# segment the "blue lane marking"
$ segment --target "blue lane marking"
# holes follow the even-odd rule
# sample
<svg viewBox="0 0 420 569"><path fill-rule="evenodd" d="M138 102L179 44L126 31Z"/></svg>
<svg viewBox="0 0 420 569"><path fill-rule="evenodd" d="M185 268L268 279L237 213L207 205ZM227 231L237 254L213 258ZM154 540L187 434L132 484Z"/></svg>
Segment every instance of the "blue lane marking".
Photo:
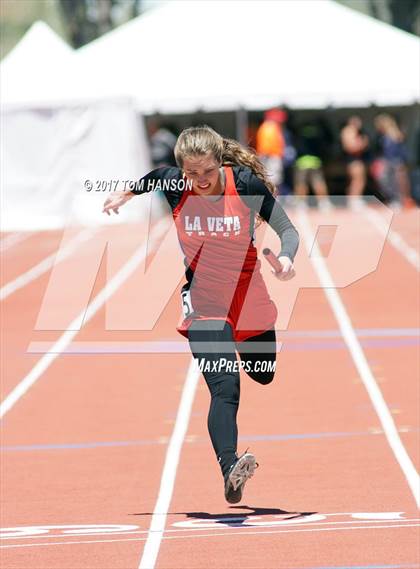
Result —
<svg viewBox="0 0 420 569"><path fill-rule="evenodd" d="M135 441L113 441L97 442L75 443L51 444L15 445L6 445L0 447L0 451L4 452L50 450L65 450L110 447L121 447L162 444L155 440L139 440ZM280 441L325 438L363 436L374 436L378 433L364 432L326 432L322 433L283 434L261 435L245 435L239 436L239 441ZM207 439L202 438L195 441L196 443L207 442ZM410 429L410 432L418 432L420 429Z"/></svg>
<svg viewBox="0 0 420 569"><path fill-rule="evenodd" d="M313 566L309 567L293 568L296 569L419 569L420 567L418 564L389 565L385 565L381 564L382 565L370 565L356 566L352 565L340 566Z"/></svg>
<svg viewBox="0 0 420 569"><path fill-rule="evenodd" d="M246 441L266 441L287 440L308 439L323 438L338 437L361 436L369 435L374 433L364 432L333 432L329 433L317 433L295 434L285 434L263 435L247 435L239 436L237 440Z"/></svg>
<svg viewBox="0 0 420 569"><path fill-rule="evenodd" d="M326 341L295 342L291 342L286 339L282 342L278 342L277 346L278 350L293 351L325 350L342 349L347 348L344 340ZM380 348L393 348L409 346L415 346L420 345L420 338L416 337L409 337L405 338L386 338L364 339L360 341L361 346L365 348L375 347Z"/></svg>
<svg viewBox="0 0 420 569"><path fill-rule="evenodd" d="M24 353L36 354L55 353L60 353L60 356L109 354L129 354L133 353L162 354L190 354L189 344L182 342L160 342L140 342L136 344L129 342L121 342L117 344L113 342L104 342L100 344L88 342L77 342L70 344L63 352L51 351L52 343L44 342L31 342L30 346ZM310 336L304 339L285 337L278 334L277 351L281 351L346 350L347 346L343 340L312 340ZM420 337L406 337L404 338L376 338L360 339L360 343L363 348L396 348L416 346L420 345Z"/></svg>
<svg viewBox="0 0 420 569"><path fill-rule="evenodd" d="M420 336L420 328L356 328L355 331L358 337L362 338L365 337L390 337L413 336L417 337ZM278 336L284 335L289 338L296 337L313 337L342 338L341 330L302 330L293 331L285 330L287 331L277 330Z"/></svg>
<svg viewBox="0 0 420 569"><path fill-rule="evenodd" d="M76 443L54 444L44 444L24 445L4 446L0 447L0 451L19 451L54 450L80 449L104 447L118 447L133 446L159 444L157 441L150 440L140 441L121 441L99 442Z"/></svg>
<svg viewBox="0 0 420 569"><path fill-rule="evenodd" d="M128 353L190 353L188 344L184 341L160 340L162 341L126 342L72 342L61 355L84 355ZM301 351L316 350L347 349L340 330L277 330L278 350L283 342L283 350ZM362 328L355 330L362 346L367 348L376 347L395 348L409 346L417 346L420 342L420 328ZM50 353L54 342L41 342L33 341L25 353Z"/></svg>

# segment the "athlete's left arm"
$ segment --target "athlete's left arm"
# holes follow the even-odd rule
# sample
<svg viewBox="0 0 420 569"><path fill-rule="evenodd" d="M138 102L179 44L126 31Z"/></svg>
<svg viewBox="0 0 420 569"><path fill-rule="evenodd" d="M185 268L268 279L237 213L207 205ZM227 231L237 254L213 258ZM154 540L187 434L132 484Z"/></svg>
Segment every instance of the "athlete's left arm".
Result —
<svg viewBox="0 0 420 569"><path fill-rule="evenodd" d="M299 234L282 207L262 181L254 175L251 175L248 184L248 194L254 204L255 211L271 226L278 235L281 241L281 250L278 257L288 257L293 263L299 244Z"/></svg>

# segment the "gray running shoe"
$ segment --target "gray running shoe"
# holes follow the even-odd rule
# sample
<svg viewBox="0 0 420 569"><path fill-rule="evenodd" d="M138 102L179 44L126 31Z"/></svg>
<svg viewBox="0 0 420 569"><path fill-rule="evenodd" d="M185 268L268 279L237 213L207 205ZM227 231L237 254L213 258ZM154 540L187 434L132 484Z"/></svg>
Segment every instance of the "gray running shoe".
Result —
<svg viewBox="0 0 420 569"><path fill-rule="evenodd" d="M255 470L258 466L254 455L246 451L246 452L237 459L230 468L225 478L225 498L227 502L234 504L241 501L244 487L246 481L253 476Z"/></svg>

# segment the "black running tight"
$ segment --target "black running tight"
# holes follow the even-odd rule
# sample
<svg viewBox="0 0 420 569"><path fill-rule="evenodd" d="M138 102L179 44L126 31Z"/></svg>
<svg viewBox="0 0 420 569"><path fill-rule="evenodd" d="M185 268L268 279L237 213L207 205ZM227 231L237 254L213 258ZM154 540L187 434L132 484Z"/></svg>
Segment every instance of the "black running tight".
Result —
<svg viewBox="0 0 420 569"><path fill-rule="evenodd" d="M208 429L212 443L224 475L236 457L238 432L236 420L240 395L240 379L239 370L243 368L251 378L261 384L269 384L274 377L276 358L276 338L274 328L259 335L248 339L243 342L235 344L232 329L230 325L219 320L193 321L188 333L191 350L199 365L209 389L211 396L211 400L208 418ZM240 361L237 360L236 351L240 354Z"/></svg>

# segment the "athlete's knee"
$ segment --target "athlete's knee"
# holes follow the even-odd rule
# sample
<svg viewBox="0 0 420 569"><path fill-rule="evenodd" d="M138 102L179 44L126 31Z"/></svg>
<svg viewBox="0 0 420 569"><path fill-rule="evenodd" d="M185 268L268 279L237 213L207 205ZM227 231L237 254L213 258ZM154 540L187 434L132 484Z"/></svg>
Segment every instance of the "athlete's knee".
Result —
<svg viewBox="0 0 420 569"><path fill-rule="evenodd" d="M249 376L254 380L263 385L265 385L270 384L273 380L275 375L275 371L274 371L268 370L270 371L248 372Z"/></svg>
<svg viewBox="0 0 420 569"><path fill-rule="evenodd" d="M247 358L243 357L242 364L244 370L250 378L259 383L265 385L271 383L274 379L276 368L276 361L275 357L265 357L252 355Z"/></svg>

